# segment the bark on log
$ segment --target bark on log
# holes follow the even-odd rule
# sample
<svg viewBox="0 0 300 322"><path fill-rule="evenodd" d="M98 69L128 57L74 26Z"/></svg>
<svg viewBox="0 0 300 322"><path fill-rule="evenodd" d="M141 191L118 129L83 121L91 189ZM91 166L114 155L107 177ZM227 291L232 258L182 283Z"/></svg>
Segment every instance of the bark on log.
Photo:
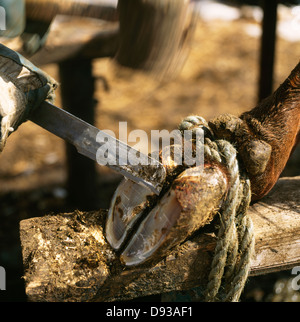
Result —
<svg viewBox="0 0 300 322"><path fill-rule="evenodd" d="M157 294L177 290L186 290L199 285L205 288L216 240L212 225L205 226L201 233L173 249L167 257L152 267L143 266L127 269L121 266L117 255L106 242L103 234L103 230L106 211L83 213L78 211L71 214L50 215L43 217L24 220L20 224L20 232L25 273L26 293L30 301L103 301L126 300L152 294ZM256 241L255 254L251 266L251 276L290 268L300 264L300 177L280 179L270 194L259 202L251 206L249 210L254 225Z"/></svg>

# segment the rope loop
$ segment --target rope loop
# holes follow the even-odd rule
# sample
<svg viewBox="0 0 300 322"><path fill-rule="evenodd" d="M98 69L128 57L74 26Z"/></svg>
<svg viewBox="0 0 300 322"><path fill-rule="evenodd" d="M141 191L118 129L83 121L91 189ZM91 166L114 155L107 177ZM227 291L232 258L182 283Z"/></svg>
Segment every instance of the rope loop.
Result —
<svg viewBox="0 0 300 322"><path fill-rule="evenodd" d="M198 116L189 116L181 122L178 129L197 131L200 127L204 132L204 153L206 157L213 161L221 163L226 166L229 174L229 190L226 198L220 210L221 218L220 223L220 227L217 234L217 243L215 249L208 280L205 297L205 301L225 301L238 302L246 282L250 268L251 257L254 251L254 236L253 225L251 219L247 214L247 210L249 206L251 198L251 194L250 181L245 173L241 173L237 156L237 152L233 145L228 141L224 139L216 139L215 134L204 119Z"/></svg>

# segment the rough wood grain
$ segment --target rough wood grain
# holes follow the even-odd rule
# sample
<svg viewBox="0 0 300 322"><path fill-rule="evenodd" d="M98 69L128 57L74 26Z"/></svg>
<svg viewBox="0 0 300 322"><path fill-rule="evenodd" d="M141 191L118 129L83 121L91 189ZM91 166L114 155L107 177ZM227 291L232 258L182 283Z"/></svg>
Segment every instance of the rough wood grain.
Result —
<svg viewBox="0 0 300 322"><path fill-rule="evenodd" d="M256 243L256 254L251 266L251 273L256 275L290 268L300 263L300 177L288 178L280 179L270 194L259 202L251 206L249 211L255 227Z"/></svg>
<svg viewBox="0 0 300 322"><path fill-rule="evenodd" d="M205 287L216 239L210 224L201 233L177 247L163 260L151 267L143 266L125 270L120 264L117 256L107 244L103 235L103 227L106 211L85 213L77 212L71 214L53 215L21 221L20 226L20 231L25 272L26 293L30 301L104 301L125 300L147 295L167 292L175 290L184 290L197 286ZM256 240L255 254L251 267L251 274L256 275L289 268L300 264L300 177L280 179L270 194L259 202L251 206L249 210L254 224Z"/></svg>

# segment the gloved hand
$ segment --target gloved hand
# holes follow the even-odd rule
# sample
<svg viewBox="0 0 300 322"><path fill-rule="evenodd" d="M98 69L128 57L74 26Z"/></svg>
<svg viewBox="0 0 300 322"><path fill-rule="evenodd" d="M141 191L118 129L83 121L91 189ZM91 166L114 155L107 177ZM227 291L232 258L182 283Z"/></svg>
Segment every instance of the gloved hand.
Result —
<svg viewBox="0 0 300 322"><path fill-rule="evenodd" d="M56 81L31 63L19 54L0 44L0 153L3 149L7 139L11 132L15 131L21 123L27 120L29 113L40 105L45 99L53 103L54 97L54 90L56 89L57 85Z"/></svg>

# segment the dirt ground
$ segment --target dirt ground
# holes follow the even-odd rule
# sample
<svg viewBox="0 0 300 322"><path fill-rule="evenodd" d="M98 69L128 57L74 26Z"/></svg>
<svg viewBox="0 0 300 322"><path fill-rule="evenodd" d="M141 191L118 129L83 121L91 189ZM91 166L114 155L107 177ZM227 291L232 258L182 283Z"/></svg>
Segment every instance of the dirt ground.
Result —
<svg viewBox="0 0 300 322"><path fill-rule="evenodd" d="M96 88L95 97L98 102L96 109L97 120L96 126L102 129L110 129L118 133L119 122L128 122L128 132L135 129L143 129L149 134L152 129L162 129L173 130L183 118L191 114L197 114L209 119L221 113L229 113L238 115L256 105L260 39L252 37L245 33L244 28L256 22L243 19L231 22L223 22L217 21L208 23L199 21L189 57L181 73L169 83L161 84L155 82L147 76L133 75L129 78L120 78L113 73L111 59L94 60L94 75L96 79ZM32 123L24 123L10 138L4 151L0 156L0 216L1 220L0 233L0 265L7 269L7 291L0 293L4 300L22 301L26 299L23 286L21 257L18 230L20 220L53 212L60 212L68 209L66 203L67 191L65 187L66 177L66 168L65 147L63 141ZM300 42L288 42L278 37L276 52L275 77L275 88L283 81L299 60ZM120 178L106 168L97 166L99 208L107 208L112 193ZM244 300L265 300L274 286L264 288L262 284L271 285L277 280L272 276L266 277L267 282L255 280L249 296ZM299 158L294 157L284 175L300 175ZM59 81L57 65L49 65L41 67ZM56 104L62 106L58 89ZM258 290L255 297L251 292ZM298 150L294 155L300 155Z"/></svg>

